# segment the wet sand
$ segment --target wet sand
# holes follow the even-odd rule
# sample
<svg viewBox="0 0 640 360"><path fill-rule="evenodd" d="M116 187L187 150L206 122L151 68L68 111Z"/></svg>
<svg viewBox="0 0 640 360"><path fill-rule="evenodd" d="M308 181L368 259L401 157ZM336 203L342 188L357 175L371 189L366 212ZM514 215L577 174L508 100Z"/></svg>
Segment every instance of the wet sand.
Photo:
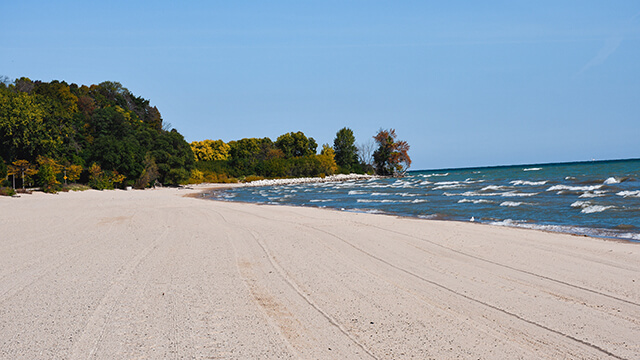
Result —
<svg viewBox="0 0 640 360"><path fill-rule="evenodd" d="M198 359L296 358L314 359L494 359L498 358L519 359L640 359L640 244L475 224L423 220L309 208L218 202L183 196L198 193L196 188L135 191L90 191L52 195L37 193L16 198L0 198L0 359L84 359L180 358Z"/></svg>

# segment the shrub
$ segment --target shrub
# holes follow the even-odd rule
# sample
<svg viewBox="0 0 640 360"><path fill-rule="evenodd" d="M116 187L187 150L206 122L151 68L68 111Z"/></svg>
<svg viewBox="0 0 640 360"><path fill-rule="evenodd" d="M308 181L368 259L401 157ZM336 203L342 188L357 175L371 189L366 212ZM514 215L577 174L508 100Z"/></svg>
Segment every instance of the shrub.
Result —
<svg viewBox="0 0 640 360"><path fill-rule="evenodd" d="M16 194L16 192L10 187L0 187L0 196L12 196Z"/></svg>

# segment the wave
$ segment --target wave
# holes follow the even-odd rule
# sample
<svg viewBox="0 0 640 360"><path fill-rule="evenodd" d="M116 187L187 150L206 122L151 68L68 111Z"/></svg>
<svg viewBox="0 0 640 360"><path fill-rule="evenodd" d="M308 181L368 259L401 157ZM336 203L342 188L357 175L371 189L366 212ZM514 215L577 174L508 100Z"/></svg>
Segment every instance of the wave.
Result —
<svg viewBox="0 0 640 360"><path fill-rule="evenodd" d="M579 186L559 185L554 185L547 189L546 191L560 191L564 190L573 191L592 191L602 189L603 185Z"/></svg>
<svg viewBox="0 0 640 360"><path fill-rule="evenodd" d="M519 206L523 204L522 202L518 202L507 201L500 203L500 206L507 207L515 207Z"/></svg>
<svg viewBox="0 0 640 360"><path fill-rule="evenodd" d="M359 190L350 190L348 193L348 195L366 195L367 193L365 191Z"/></svg>
<svg viewBox="0 0 640 360"><path fill-rule="evenodd" d="M612 184L617 184L621 182L621 181L614 177L610 177L606 179L603 184L609 185Z"/></svg>
<svg viewBox="0 0 640 360"><path fill-rule="evenodd" d="M487 204L491 204L495 202L489 200L483 199L467 199L465 198L460 200L459 199L458 203L467 203L480 204L484 203Z"/></svg>
<svg viewBox="0 0 640 360"><path fill-rule="evenodd" d="M399 203L415 203L413 204L429 202L425 199L402 200L382 199L383 200L375 199L357 199L356 201L359 203L386 203L390 204Z"/></svg>
<svg viewBox="0 0 640 360"><path fill-rule="evenodd" d="M452 185L457 185L461 183L460 181L444 181L442 182L437 182L433 184L439 186Z"/></svg>
<svg viewBox="0 0 640 360"><path fill-rule="evenodd" d="M572 202L571 207L578 208L582 208L581 213L587 214L596 213L602 212L612 208L614 208L614 206L595 205L588 201L577 201L573 203Z"/></svg>
<svg viewBox="0 0 640 360"><path fill-rule="evenodd" d="M532 168L524 168L523 171L537 171L542 170L542 168L536 167Z"/></svg>
<svg viewBox="0 0 640 360"><path fill-rule="evenodd" d="M624 197L640 197L640 190L637 190L633 191L621 191L617 193L616 194L616 195Z"/></svg>
<svg viewBox="0 0 640 360"><path fill-rule="evenodd" d="M513 180L515 181L511 181L510 183L515 186L521 185L534 186L538 186L545 185L548 181L546 180L534 182L530 181L522 180Z"/></svg>
<svg viewBox="0 0 640 360"><path fill-rule="evenodd" d="M507 190L509 189L509 187L500 185L490 185L486 186L479 190L482 192L488 191Z"/></svg>
<svg viewBox="0 0 640 360"><path fill-rule="evenodd" d="M606 191L598 190L594 190L596 191L588 191L580 195L579 198L591 198L602 197L606 196Z"/></svg>
<svg viewBox="0 0 640 360"><path fill-rule="evenodd" d="M512 191L502 192L494 192L496 193L484 192L468 191L463 193L449 193L445 192L443 195L448 196L453 196L476 197L489 197L493 196L510 197L528 197L537 195L540 193L529 193Z"/></svg>
<svg viewBox="0 0 640 360"><path fill-rule="evenodd" d="M328 199L313 199L308 201L312 203L321 202L330 202L334 200Z"/></svg>
<svg viewBox="0 0 640 360"><path fill-rule="evenodd" d="M512 191L508 192L500 194L503 197L529 197L534 196L540 194L538 193L533 193L521 192Z"/></svg>
<svg viewBox="0 0 640 360"><path fill-rule="evenodd" d="M452 184L450 185L442 185L434 187L432 190L444 190L457 189L465 187L465 185L463 184Z"/></svg>
<svg viewBox="0 0 640 360"><path fill-rule="evenodd" d="M489 224L499 226L514 227L539 230L573 234L612 238L621 238L636 241L640 241L640 234L636 233L612 231L607 229L562 225L551 225L531 223L527 222L509 219L504 219L506 220L489 222Z"/></svg>
<svg viewBox="0 0 640 360"><path fill-rule="evenodd" d="M388 196L393 195L389 193L385 193L373 192L372 194L371 192L371 196Z"/></svg>

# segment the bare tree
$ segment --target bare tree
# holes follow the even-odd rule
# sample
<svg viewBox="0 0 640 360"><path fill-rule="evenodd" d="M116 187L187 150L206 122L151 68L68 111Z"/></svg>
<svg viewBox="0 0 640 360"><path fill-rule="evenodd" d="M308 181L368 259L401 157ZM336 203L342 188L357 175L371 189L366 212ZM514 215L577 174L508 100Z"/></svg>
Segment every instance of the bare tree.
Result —
<svg viewBox="0 0 640 360"><path fill-rule="evenodd" d="M359 161L363 164L371 166L373 163L373 153L375 149L375 144L372 138L367 141L357 145Z"/></svg>
<svg viewBox="0 0 640 360"><path fill-rule="evenodd" d="M9 76L3 75L1 76L0 77L0 83L5 84L3 85L8 86L14 82L8 77Z"/></svg>

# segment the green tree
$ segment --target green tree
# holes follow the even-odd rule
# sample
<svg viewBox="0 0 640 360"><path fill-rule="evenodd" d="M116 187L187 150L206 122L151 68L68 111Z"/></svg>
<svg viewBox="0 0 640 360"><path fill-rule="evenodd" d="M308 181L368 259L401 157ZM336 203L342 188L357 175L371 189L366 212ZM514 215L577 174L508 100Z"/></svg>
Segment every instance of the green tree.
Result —
<svg viewBox="0 0 640 360"><path fill-rule="evenodd" d="M278 137L274 145L283 152L285 158L301 157L316 154L317 144L313 138L307 138L303 132L300 131L296 132L292 132L284 134Z"/></svg>
<svg viewBox="0 0 640 360"><path fill-rule="evenodd" d="M6 165L2 159L0 157L0 186L2 186L2 182L3 182L7 179L8 173L8 169Z"/></svg>
<svg viewBox="0 0 640 360"><path fill-rule="evenodd" d="M376 136L373 137L378 146L378 149L374 151L373 155L376 174L385 176L392 175L394 176L403 175L410 166L411 160L408 154L409 146L406 141L396 141L397 136L394 129L386 130L381 129Z"/></svg>
<svg viewBox="0 0 640 360"><path fill-rule="evenodd" d="M32 162L39 155L51 156L62 143L61 137L56 136L58 132L48 131L45 122L46 109L35 96L23 92L11 93L3 91L0 95L0 153L6 160L11 161L18 159L28 159Z"/></svg>
<svg viewBox="0 0 640 360"><path fill-rule="evenodd" d="M149 186L158 178L159 174L158 166L152 156L148 152L145 157L144 163L145 167L142 173L135 183L134 186L139 189L143 189Z"/></svg>
<svg viewBox="0 0 640 360"><path fill-rule="evenodd" d="M60 183L57 179L57 175L61 173L62 169L62 166L58 164L55 160L41 156L38 156L37 160L38 166L38 178L41 184L44 191L53 193L57 192L60 188Z"/></svg>
<svg viewBox="0 0 640 360"><path fill-rule="evenodd" d="M338 131L334 140L335 161L338 166L347 172L353 171L354 166L358 165L358 151L355 142L355 138L353 132L350 128L345 127Z"/></svg>

